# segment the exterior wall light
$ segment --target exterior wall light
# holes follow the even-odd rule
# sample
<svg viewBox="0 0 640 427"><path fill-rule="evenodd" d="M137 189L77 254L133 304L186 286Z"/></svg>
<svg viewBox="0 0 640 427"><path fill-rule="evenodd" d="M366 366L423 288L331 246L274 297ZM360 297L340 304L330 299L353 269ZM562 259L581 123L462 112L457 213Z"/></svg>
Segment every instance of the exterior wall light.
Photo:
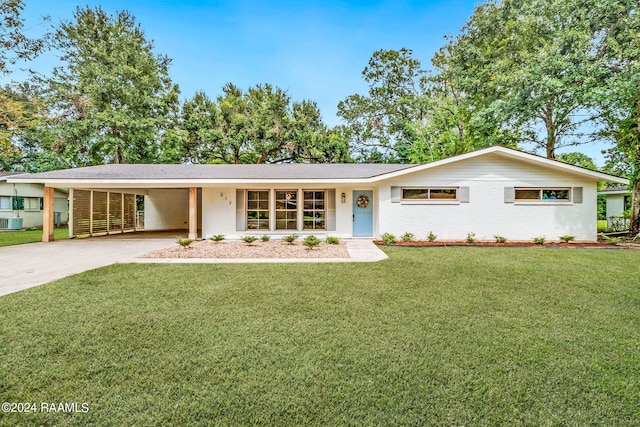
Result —
<svg viewBox="0 0 640 427"><path fill-rule="evenodd" d="M346 195L343 191L341 194L341 201L342 203L346 203Z"/></svg>

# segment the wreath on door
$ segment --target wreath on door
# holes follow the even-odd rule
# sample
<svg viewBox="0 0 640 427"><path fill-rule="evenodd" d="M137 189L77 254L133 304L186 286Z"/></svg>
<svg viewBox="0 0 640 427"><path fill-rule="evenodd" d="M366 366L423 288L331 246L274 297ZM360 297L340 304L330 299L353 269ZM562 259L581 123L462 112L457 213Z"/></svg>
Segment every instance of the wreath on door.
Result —
<svg viewBox="0 0 640 427"><path fill-rule="evenodd" d="M357 206L360 208L365 208L368 206L369 202L369 198L365 195L360 195L357 199Z"/></svg>

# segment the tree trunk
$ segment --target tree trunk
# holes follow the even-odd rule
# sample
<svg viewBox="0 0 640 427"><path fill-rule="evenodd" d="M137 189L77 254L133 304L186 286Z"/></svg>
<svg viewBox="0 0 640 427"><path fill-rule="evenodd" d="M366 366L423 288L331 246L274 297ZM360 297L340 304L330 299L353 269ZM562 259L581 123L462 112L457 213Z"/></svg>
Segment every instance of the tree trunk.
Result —
<svg viewBox="0 0 640 427"><path fill-rule="evenodd" d="M553 121L552 112L547 111L545 115L546 115L546 119L544 120L547 134L546 143L546 157L550 159L555 159L556 137L556 129Z"/></svg>
<svg viewBox="0 0 640 427"><path fill-rule="evenodd" d="M634 157L632 161L634 168L633 174L632 199L630 225L630 233L633 237L637 236L640 231L640 101L636 101L635 103L637 127L636 130L636 136Z"/></svg>
<svg viewBox="0 0 640 427"><path fill-rule="evenodd" d="M633 237L637 236L640 231L640 179L636 178L632 187L632 197L631 214L630 233Z"/></svg>

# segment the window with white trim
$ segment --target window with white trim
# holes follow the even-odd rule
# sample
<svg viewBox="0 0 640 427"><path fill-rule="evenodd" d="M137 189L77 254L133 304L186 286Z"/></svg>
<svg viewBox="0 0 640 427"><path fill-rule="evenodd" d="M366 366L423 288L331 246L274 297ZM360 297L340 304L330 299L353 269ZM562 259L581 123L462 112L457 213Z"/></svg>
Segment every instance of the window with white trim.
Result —
<svg viewBox="0 0 640 427"><path fill-rule="evenodd" d="M297 230L297 210L298 206L297 201L297 190L275 190L275 200L276 230Z"/></svg>
<svg viewBox="0 0 640 427"><path fill-rule="evenodd" d="M269 190L247 190L247 229L254 230L269 230L269 215L270 211L269 204Z"/></svg>
<svg viewBox="0 0 640 427"><path fill-rule="evenodd" d="M0 196L0 209L5 210L10 210L11 208L11 197L9 196Z"/></svg>
<svg viewBox="0 0 640 427"><path fill-rule="evenodd" d="M42 210L41 203L42 198L36 197L24 197L24 202L23 206L25 211L35 211Z"/></svg>
<svg viewBox="0 0 640 427"><path fill-rule="evenodd" d="M458 199L457 192L458 188L446 187L406 187L402 189L402 200L412 201L413 200L433 200L454 201Z"/></svg>
<svg viewBox="0 0 640 427"><path fill-rule="evenodd" d="M325 230L326 226L326 212L325 199L326 191L303 191L304 198L303 203L303 229Z"/></svg>
<svg viewBox="0 0 640 427"><path fill-rule="evenodd" d="M515 201L519 202L536 201L563 202L567 202L571 201L571 188L567 187L551 188L540 187L536 188L524 187L515 187Z"/></svg>

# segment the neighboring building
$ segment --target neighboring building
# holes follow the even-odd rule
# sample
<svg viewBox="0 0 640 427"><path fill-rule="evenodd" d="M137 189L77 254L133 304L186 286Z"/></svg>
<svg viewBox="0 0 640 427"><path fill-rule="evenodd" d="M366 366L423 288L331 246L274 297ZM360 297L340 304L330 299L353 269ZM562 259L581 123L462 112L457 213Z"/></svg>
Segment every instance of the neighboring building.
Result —
<svg viewBox="0 0 640 427"><path fill-rule="evenodd" d="M623 228L628 230L629 226L629 218L623 218L623 211L629 211L631 207L631 192L625 184L625 186L621 186L606 188L598 191L598 194L606 195L606 211L607 225L609 229Z"/></svg>
<svg viewBox="0 0 640 427"><path fill-rule="evenodd" d="M8 172L0 171L0 229L15 228L11 224L20 222L13 221L14 218L21 218L22 228L42 227L43 223L43 185L34 183L10 183L6 181L10 177L15 177L21 173L15 172ZM58 188L55 192L54 212L56 212L55 218L58 223L65 224L68 220L68 195L66 190Z"/></svg>
<svg viewBox="0 0 640 427"><path fill-rule="evenodd" d="M221 234L233 239L247 234L262 235L311 234L343 237L376 237L385 232L397 235L410 232L423 239L431 230L442 240L461 240L471 231L481 240L493 240L495 235L501 235L513 241L527 241L539 235L553 241L562 235L574 235L576 240L593 241L597 239L597 181L605 181L627 184L629 180L502 147L489 148L421 165L375 164L187 165L104 165L12 177L9 181L15 183L36 183L59 189L70 189L70 234L75 235L115 233L135 230L136 195L145 195L145 230L187 229L191 237Z"/></svg>

